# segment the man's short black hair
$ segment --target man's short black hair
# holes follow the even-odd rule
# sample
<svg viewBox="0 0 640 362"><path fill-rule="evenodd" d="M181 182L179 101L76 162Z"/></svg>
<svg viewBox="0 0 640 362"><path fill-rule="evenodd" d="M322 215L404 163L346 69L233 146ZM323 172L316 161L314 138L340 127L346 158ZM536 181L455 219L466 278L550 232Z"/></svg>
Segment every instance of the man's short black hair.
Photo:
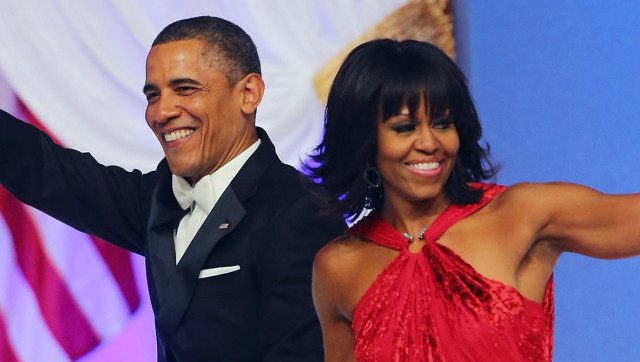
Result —
<svg viewBox="0 0 640 362"><path fill-rule="evenodd" d="M161 44L184 40L199 40L207 44L212 58L212 64L225 74L230 85L234 85L247 74L252 73L261 74L260 62L255 44L247 33L238 26L226 20L217 17L207 16L196 17L180 20L170 24L161 31L153 42L152 47Z"/></svg>

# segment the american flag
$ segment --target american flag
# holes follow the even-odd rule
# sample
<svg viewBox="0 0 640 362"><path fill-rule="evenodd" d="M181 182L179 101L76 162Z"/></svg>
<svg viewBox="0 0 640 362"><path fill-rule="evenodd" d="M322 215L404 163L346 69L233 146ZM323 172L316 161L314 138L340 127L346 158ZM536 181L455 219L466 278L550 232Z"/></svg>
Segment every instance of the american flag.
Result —
<svg viewBox="0 0 640 362"><path fill-rule="evenodd" d="M97 238L83 234L18 201L0 186L0 361L69 361L78 359L91 351L105 339L120 331L140 305L141 299L136 282L130 253L115 247ZM19 103L19 110L25 120L49 133L25 106Z"/></svg>

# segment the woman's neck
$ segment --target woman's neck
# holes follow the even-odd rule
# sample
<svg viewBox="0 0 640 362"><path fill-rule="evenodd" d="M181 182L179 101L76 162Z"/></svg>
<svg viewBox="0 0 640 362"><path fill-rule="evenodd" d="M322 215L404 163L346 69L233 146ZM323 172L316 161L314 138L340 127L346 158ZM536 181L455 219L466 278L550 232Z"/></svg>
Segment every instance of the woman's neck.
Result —
<svg viewBox="0 0 640 362"><path fill-rule="evenodd" d="M417 235L425 228L430 226L433 222L447 207L450 203L443 194L436 197L418 202L401 199L401 200L385 199L383 206L380 212L382 218L396 229L402 232L406 232L412 235Z"/></svg>

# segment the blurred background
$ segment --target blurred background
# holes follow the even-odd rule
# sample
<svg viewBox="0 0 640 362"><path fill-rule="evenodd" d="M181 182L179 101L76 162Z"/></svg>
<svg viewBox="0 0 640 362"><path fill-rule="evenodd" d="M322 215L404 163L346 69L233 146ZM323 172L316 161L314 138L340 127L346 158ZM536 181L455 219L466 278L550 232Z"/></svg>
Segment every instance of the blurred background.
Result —
<svg viewBox="0 0 640 362"><path fill-rule="evenodd" d="M183 1L115 0L69 1L61 0L0 0L0 107L47 130L60 143L93 154L100 162L151 171L162 158L162 150L144 121L145 100L141 91L145 75L144 62L152 40L163 27L178 19L206 14L225 18L244 28L257 43L267 89L256 122L268 131L282 160L297 167L321 138L324 105L316 76L339 63L340 55L368 31L389 20L410 2L406 0L197 0ZM484 129L484 139L491 145L492 159L503 166L496 182L507 185L522 181L567 181L581 183L609 193L640 192L640 143L640 2L548 0L526 2L449 0L442 1L413 0L442 8L451 23L452 52L469 80ZM0 361L155 361L156 355L153 317L148 299L142 258L110 247L102 241L80 234L17 202L0 189ZM554 361L634 361L640 359L640 311L639 259L605 261L565 254L556 266L556 312ZM400 13L409 32L419 14Z"/></svg>

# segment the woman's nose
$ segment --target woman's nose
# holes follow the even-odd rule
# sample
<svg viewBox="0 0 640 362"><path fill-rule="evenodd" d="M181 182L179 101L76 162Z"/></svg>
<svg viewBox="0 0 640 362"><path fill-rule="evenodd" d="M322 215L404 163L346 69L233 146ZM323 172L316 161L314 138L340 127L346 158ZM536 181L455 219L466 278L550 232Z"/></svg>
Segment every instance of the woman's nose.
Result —
<svg viewBox="0 0 640 362"><path fill-rule="evenodd" d="M416 132L416 139L414 143L414 147L419 150L421 150L427 153L432 153L438 149L439 145L438 139L435 136L431 127L419 127L418 132Z"/></svg>

